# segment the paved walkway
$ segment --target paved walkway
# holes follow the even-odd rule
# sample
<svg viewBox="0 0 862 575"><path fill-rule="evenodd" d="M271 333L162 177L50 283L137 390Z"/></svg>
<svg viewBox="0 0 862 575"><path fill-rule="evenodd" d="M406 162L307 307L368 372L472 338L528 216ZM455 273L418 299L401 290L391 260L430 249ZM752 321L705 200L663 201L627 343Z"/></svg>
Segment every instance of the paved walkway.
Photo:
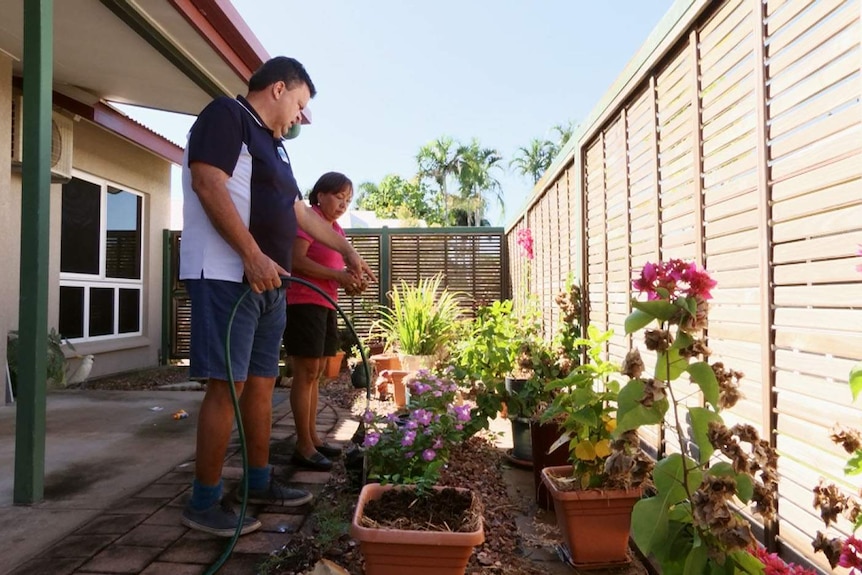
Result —
<svg viewBox="0 0 862 575"><path fill-rule="evenodd" d="M0 496L0 574L23 575L115 574L172 575L199 575L220 557L228 540L193 531L180 524L180 514L189 496L193 472L195 412L203 394L198 392L67 392L49 395L46 467L46 502L31 506L11 506L11 458L8 452L14 443L14 408L0 408ZM239 539L231 557L219 573L225 575L255 573L254 567L273 551L282 548L290 534L301 528L312 505L295 509L249 506L248 512L262 521L263 529ZM293 419L285 393L277 391L273 417L273 461L277 474L317 495L329 479L329 473L298 470L288 464L294 441ZM317 422L320 430L332 441L347 443L357 425L348 414L322 402ZM242 465L238 442L233 442L224 472L226 493L241 479ZM117 417L104 418L113 409L138 413L140 422ZM62 482L70 492L80 487L86 494L49 491L47 487ZM170 415L181 407L193 415L187 419L175 421ZM138 472L128 465L117 465L120 458L135 459ZM126 434L109 429L115 424L128 429ZM130 435L101 446L117 435ZM104 449L111 448L112 455L105 460ZM128 488L116 488L116 482L125 484Z"/></svg>

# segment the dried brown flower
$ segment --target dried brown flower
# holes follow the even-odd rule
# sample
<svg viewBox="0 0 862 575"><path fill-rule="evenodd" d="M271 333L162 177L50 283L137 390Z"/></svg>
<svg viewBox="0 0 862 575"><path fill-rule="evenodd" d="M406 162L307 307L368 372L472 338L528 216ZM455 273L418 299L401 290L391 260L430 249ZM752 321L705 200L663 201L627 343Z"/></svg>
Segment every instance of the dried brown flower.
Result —
<svg viewBox="0 0 862 575"><path fill-rule="evenodd" d="M728 409L733 407L743 396L739 390L739 381L745 376L742 372L731 370L725 370L723 362L715 362L711 367L716 377L719 387L719 407L722 409Z"/></svg>
<svg viewBox="0 0 862 575"><path fill-rule="evenodd" d="M654 329L648 329L644 331L645 345L650 351L664 352L668 350L673 343L673 337L668 330Z"/></svg>
<svg viewBox="0 0 862 575"><path fill-rule="evenodd" d="M854 453L862 447L862 435L857 429L842 427L835 427L829 437L834 443L842 446L847 453L852 454Z"/></svg>
<svg viewBox="0 0 862 575"><path fill-rule="evenodd" d="M711 356L712 350L708 347L704 341L700 339L696 339L692 344L684 348L680 349L680 355L683 357L689 358L701 356L705 359Z"/></svg>
<svg viewBox="0 0 862 575"><path fill-rule="evenodd" d="M846 508L848 499L838 488L835 484L825 484L823 479L821 478L817 486L813 488L814 496L813 507L820 510L821 519L827 527L831 524L836 522L838 515L842 513Z"/></svg>
<svg viewBox="0 0 862 575"><path fill-rule="evenodd" d="M699 296L695 296L697 302L696 313L694 318L686 314L679 323L680 329L681 330L687 333L696 333L704 329L707 325L709 306L709 302Z"/></svg>
<svg viewBox="0 0 862 575"><path fill-rule="evenodd" d="M652 378L643 380L644 386L644 391L643 396L640 401L641 404L648 408L652 406L654 402L666 398L666 386L663 381L658 381Z"/></svg>
<svg viewBox="0 0 862 575"><path fill-rule="evenodd" d="M627 353L621 367L621 373L633 379L639 379L645 368L644 363L638 350L635 348Z"/></svg>
<svg viewBox="0 0 862 575"><path fill-rule="evenodd" d="M833 569L837 566L839 561L843 544L839 537L829 538L823 533L819 531L811 545L816 553L818 551L823 552Z"/></svg>

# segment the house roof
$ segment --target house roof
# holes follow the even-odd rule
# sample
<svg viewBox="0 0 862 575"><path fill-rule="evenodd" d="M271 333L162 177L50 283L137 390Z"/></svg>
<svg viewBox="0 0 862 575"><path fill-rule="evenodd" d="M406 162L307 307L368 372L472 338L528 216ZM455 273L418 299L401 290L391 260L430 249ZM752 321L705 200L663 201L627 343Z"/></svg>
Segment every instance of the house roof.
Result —
<svg viewBox="0 0 862 575"><path fill-rule="evenodd" d="M166 0L162 1L118 0L64 0L54 3L54 92L92 109L85 117L106 128L134 141L136 124L126 117L130 125L118 130L124 116L104 113L104 103L111 101L188 114L196 114L215 96L245 93L250 74L269 57L266 51L228 0ZM23 2L3 2L3 17L0 21L0 49L13 57L13 76L23 75ZM145 139L135 142L173 161L161 151L155 149Z"/></svg>

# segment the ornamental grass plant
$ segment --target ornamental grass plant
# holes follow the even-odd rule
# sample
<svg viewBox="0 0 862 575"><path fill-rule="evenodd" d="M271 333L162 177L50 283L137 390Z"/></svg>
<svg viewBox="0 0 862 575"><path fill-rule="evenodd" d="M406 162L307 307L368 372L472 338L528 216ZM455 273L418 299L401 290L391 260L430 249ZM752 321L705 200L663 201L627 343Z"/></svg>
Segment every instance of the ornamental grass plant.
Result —
<svg viewBox="0 0 862 575"><path fill-rule="evenodd" d="M410 284L403 280L389 294L391 307L381 307L378 324L384 333L390 346L394 345L401 353L411 355L437 355L458 331L458 323L462 315L458 300L459 294L441 287L443 276L438 274L432 277L420 279L416 284Z"/></svg>

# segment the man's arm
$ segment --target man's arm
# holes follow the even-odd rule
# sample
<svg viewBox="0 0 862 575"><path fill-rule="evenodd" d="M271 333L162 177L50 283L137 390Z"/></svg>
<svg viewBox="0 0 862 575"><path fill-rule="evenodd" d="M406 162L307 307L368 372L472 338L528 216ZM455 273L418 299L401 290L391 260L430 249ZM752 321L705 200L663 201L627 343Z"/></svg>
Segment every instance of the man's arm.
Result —
<svg viewBox="0 0 862 575"><path fill-rule="evenodd" d="M308 256L308 251L310 244L308 240L303 238L298 237L294 242L292 264L292 272L296 274L301 274L309 277L327 280L334 280L347 290L358 281L353 274L347 270L330 268L319 263Z"/></svg>
<svg viewBox="0 0 862 575"><path fill-rule="evenodd" d="M218 168L202 162L195 162L190 165L192 187L210 221L221 236L242 258L246 278L252 290L258 293L279 287L281 284L280 275L289 275L285 270L262 252L237 211L226 185L229 175Z"/></svg>
<svg viewBox="0 0 862 575"><path fill-rule="evenodd" d="M359 278L366 276L372 280L377 279L368 265L359 255L350 243L347 238L336 232L328 222L322 218L318 217L311 207L301 200L297 200L294 204L298 225L307 233L317 241L341 253L348 268Z"/></svg>

